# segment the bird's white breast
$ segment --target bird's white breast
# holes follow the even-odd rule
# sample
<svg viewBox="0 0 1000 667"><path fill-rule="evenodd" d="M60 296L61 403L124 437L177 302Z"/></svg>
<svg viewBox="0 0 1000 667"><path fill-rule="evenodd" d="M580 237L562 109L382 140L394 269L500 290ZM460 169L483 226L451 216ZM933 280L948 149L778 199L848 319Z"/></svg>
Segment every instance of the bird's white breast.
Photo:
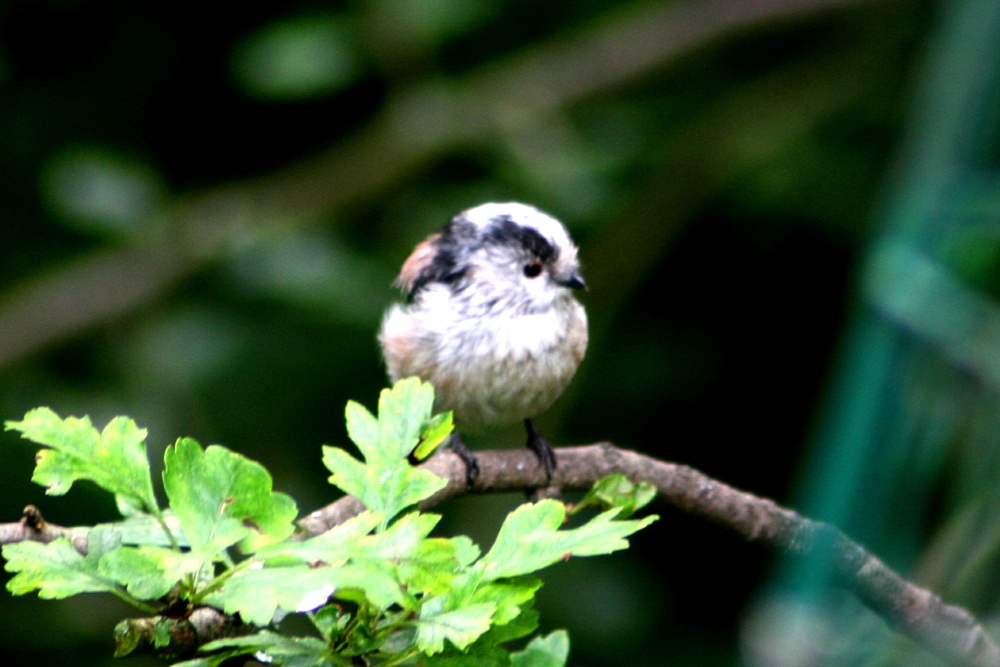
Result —
<svg viewBox="0 0 1000 667"><path fill-rule="evenodd" d="M555 300L551 306L538 312L518 313L506 308L469 315L468 309L460 306L446 288L426 290L417 303L392 307L386 315L380 336L392 380L416 375L432 383L437 391L436 409L454 411L457 421L465 427L530 418L545 410L562 392L574 374L586 348L587 340L586 314L582 306L570 296Z"/></svg>

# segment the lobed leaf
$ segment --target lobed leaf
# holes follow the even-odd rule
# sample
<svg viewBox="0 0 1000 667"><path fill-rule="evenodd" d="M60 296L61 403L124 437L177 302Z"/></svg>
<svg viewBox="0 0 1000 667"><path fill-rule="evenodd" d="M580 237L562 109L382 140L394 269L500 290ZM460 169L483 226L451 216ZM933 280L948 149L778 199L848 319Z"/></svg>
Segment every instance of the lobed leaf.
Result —
<svg viewBox="0 0 1000 667"><path fill-rule="evenodd" d="M122 544L133 545L149 545L189 547L181 525L176 515L169 509L162 512L159 518L142 512L133 513L120 521L97 525L94 529L106 529L114 532ZM169 531L170 535L164 530L164 523ZM171 542L170 536L175 539Z"/></svg>
<svg viewBox="0 0 1000 667"><path fill-rule="evenodd" d="M200 567L201 562L187 554L161 547L140 547L122 546L120 536L112 529L103 526L92 528L88 535L88 549L86 555L79 554L68 538L61 538L48 544L27 541L8 545L3 548L3 555L8 561L6 569L17 573L7 586L12 593L19 595L37 590L42 598L62 598L86 592L108 592L121 595L123 590L135 601L159 599L168 593L184 574Z"/></svg>
<svg viewBox="0 0 1000 667"><path fill-rule="evenodd" d="M478 641L460 651L453 647L446 647L442 653L431 655L422 655L413 664L423 667L510 667L510 656L508 651L490 641L486 641L486 635Z"/></svg>
<svg viewBox="0 0 1000 667"><path fill-rule="evenodd" d="M37 591L40 598L59 599L82 593L95 592L114 592L117 588L116 582L100 573L97 568L97 558L86 557L77 552L69 538L63 537L46 544L28 541L4 545L2 550L3 556L7 561L5 569L16 574L7 584L7 589L15 596Z"/></svg>
<svg viewBox="0 0 1000 667"><path fill-rule="evenodd" d="M119 508L127 515L133 508L155 513L157 509L145 443L146 430L138 428L134 421L125 417L114 417L100 433L91 424L89 417L61 419L52 409L43 407L29 411L21 422L9 421L5 423L6 430L19 430L24 438L48 447L39 452L32 481L46 487L48 495L64 495L76 480L87 480L116 495L119 500Z"/></svg>
<svg viewBox="0 0 1000 667"><path fill-rule="evenodd" d="M363 464L340 448L323 446L323 463L332 472L329 481L347 493L360 499L368 509L384 514L386 522L405 509L429 497L447 485L447 481L426 470L413 467L403 458L388 462Z"/></svg>
<svg viewBox="0 0 1000 667"><path fill-rule="evenodd" d="M391 388L383 389L380 395L378 410L379 446L377 451L365 454L367 463L372 464L380 461L389 462L404 459L414 451L426 426L431 420L434 398L433 386L414 376L399 381Z"/></svg>
<svg viewBox="0 0 1000 667"><path fill-rule="evenodd" d="M535 637L522 651L511 654L511 667L563 667L567 664L569 649L569 639L566 630L558 630L545 637Z"/></svg>
<svg viewBox="0 0 1000 667"><path fill-rule="evenodd" d="M349 661L339 661L331 654L330 647L323 641L314 637L292 637L267 630L263 630L252 635L215 640L202 647L202 651L223 651L218 655L175 664L173 667L213 667L231 658L241 655L254 654L263 662L301 667L321 666L325 667L342 664L349 665Z"/></svg>
<svg viewBox="0 0 1000 667"><path fill-rule="evenodd" d="M207 603L220 608L229 614L239 614L245 621L262 626L269 625L279 608L290 612L312 610L326 603L335 590L330 568L311 568L305 564L301 565L241 570L225 581L221 590L205 598Z"/></svg>
<svg viewBox="0 0 1000 667"><path fill-rule="evenodd" d="M459 649L464 649L489 630L496 607L490 603L479 603L470 605L451 611L443 611L443 598L434 598L422 606L417 624L416 644L419 649L428 654L439 653L444 650L444 643L446 639Z"/></svg>
<svg viewBox="0 0 1000 667"><path fill-rule="evenodd" d="M397 562L397 574L401 582L410 590L420 591L425 594L438 595L448 592L456 578L466 567L478 557L479 550L468 537L460 536L455 538L435 538L422 540L409 557Z"/></svg>
<svg viewBox="0 0 1000 667"><path fill-rule="evenodd" d="M541 580L530 576L525 576L503 581L489 583L479 587L471 598L472 603L487 602L497 607L493 622L497 625L504 625L518 617L525 607L529 607L533 602L535 594L542 584Z"/></svg>
<svg viewBox="0 0 1000 667"><path fill-rule="evenodd" d="M347 431L350 438L358 447L362 454L366 459L378 457L380 445L380 438L378 420L362 405L354 401L348 401L345 410L345 415Z"/></svg>
<svg viewBox="0 0 1000 667"><path fill-rule="evenodd" d="M614 521L619 509L609 510L595 517L585 524L575 529L561 530L566 513L565 505L557 501L547 499L536 503L523 505L508 515L501 528L493 547L477 564L482 568L484 582L531 573L571 556L590 556L610 553L627 547L626 537L644 527L658 517L652 516L639 520Z"/></svg>
<svg viewBox="0 0 1000 667"><path fill-rule="evenodd" d="M615 508L621 508L618 518L623 519L627 518L656 498L657 490L653 484L644 481L637 484L633 483L624 474L614 474L597 481L587 494L573 509L574 514L586 507L594 506L606 509Z"/></svg>
<svg viewBox="0 0 1000 667"><path fill-rule="evenodd" d="M6 427L51 448L42 451L34 476L54 494L65 493L76 479L88 479L115 493L127 521L99 526L90 531L86 557L77 553L67 538L45 545L28 541L3 547L9 571L16 573L7 586L15 595L37 590L41 597L66 597L80 592L109 591L134 602L162 598L179 582L194 575L209 586L191 599L213 605L254 625L268 625L281 612L333 611L314 615L321 633L344 643L345 655L333 654L327 640L294 638L268 632L210 643L205 649L219 653L182 663L188 667L213 667L244 653L295 667L349 664L347 656L379 653L390 661L409 654L416 664L451 666L563 667L569 651L564 631L533 640L522 652L507 655L498 644L527 636L538 627L538 615L532 606L541 581L529 574L568 557L604 554L627 547L626 537L657 519L620 520L648 502L656 492L616 475L598 483L580 506L600 504L613 507L577 528L564 529L566 506L550 499L516 509L504 522L492 548L484 557L469 538L429 538L440 516L413 512L393 521L400 513L444 487L447 481L409 464L408 455L427 456L452 432L451 413L432 417L433 387L411 377L380 393L378 418L353 401L345 410L349 435L364 456L364 463L336 447L324 447L323 458L332 482L363 501L370 510L317 537L301 542L289 542L297 507L288 496L273 491L271 476L257 463L217 445L206 448L185 437L166 450L163 480L172 509L161 514L155 504L142 430L126 418L116 418L99 434L86 418L62 420L50 410L38 409ZM256 557L235 565L209 584L210 563L228 559L225 550L237 544ZM330 606L331 597L349 603Z"/></svg>
<svg viewBox="0 0 1000 667"><path fill-rule="evenodd" d="M258 551L257 557L267 564L322 562L331 565L341 564L362 550L361 541L373 531L382 522L382 514L366 511L342 523L319 535L303 541L287 541L266 547Z"/></svg>
<svg viewBox="0 0 1000 667"><path fill-rule="evenodd" d="M325 604L331 596L343 589L355 589L361 591L372 604L381 609L394 604L411 604L389 568L367 563L366 564L335 566L320 565L313 567L303 564L240 570L227 579L219 590L206 598L207 603L221 608L228 614L239 613L244 620L259 625L269 624L279 609L289 612L300 612L313 610Z"/></svg>
<svg viewBox="0 0 1000 667"><path fill-rule="evenodd" d="M539 626L539 612L526 604L522 609L519 615L510 621L501 625L495 621L493 626L482 639L497 644L501 644L525 637L536 631Z"/></svg>
<svg viewBox="0 0 1000 667"><path fill-rule="evenodd" d="M166 595L181 578L192 564L184 560L185 556L170 549L159 547L121 547L103 555L98 562L97 572L104 577L117 583L124 587L132 597L141 600L155 600ZM200 566L200 562L196 562L195 569Z"/></svg>
<svg viewBox="0 0 1000 667"><path fill-rule="evenodd" d="M468 538L426 538L441 517L436 515L412 513L403 517L381 533L369 534L381 521L381 514L366 512L319 536L300 542L288 542L264 549L257 554L267 566L296 565L310 565L317 568L355 566L354 573L379 574L375 579L348 581L341 577L337 586L356 588L380 605L387 601L398 602L409 608L417 607L411 596L417 593L438 594L446 592L457 572L475 560L479 552ZM399 591L405 589L409 594L402 597ZM395 583L389 588L386 577ZM373 583L378 584L378 590L372 590Z"/></svg>
<svg viewBox="0 0 1000 667"><path fill-rule="evenodd" d="M214 559L225 549L239 542L244 551L252 552L264 545L281 541L292 533L297 509L293 500L286 495L272 491L272 480L265 468L258 463L216 444L204 450L194 439L181 438L165 452L164 486L171 505L194 552L206 561Z"/></svg>
<svg viewBox="0 0 1000 667"><path fill-rule="evenodd" d="M429 497L445 486L447 482L428 471L415 468L406 460L416 449L419 456L429 455L447 436L452 428L450 415L432 416L434 394L432 385L411 377L399 381L391 388L381 391L377 418L361 405L352 401L348 403L345 412L348 434L358 447L364 459L363 464L339 447L323 447L323 463L332 472L329 481L351 495L358 497L368 509L385 514L383 526L403 510Z"/></svg>

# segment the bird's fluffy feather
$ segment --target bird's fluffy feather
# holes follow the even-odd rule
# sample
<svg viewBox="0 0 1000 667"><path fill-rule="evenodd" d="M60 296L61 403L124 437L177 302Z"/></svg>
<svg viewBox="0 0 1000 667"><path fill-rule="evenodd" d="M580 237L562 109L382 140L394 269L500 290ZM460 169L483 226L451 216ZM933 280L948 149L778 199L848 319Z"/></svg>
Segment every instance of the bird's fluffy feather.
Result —
<svg viewBox="0 0 1000 667"><path fill-rule="evenodd" d="M582 286L576 248L560 222L535 208L519 203L489 203L460 213L439 232L418 245L403 266L397 282L406 296L406 302L392 306L385 316L379 336L391 380L416 375L436 386L437 410L453 410L460 428L475 428L486 424L527 419L543 412L558 398L575 373L587 347L587 319L584 309L572 294L572 288ZM541 273L530 278L526 266L536 262Z"/></svg>

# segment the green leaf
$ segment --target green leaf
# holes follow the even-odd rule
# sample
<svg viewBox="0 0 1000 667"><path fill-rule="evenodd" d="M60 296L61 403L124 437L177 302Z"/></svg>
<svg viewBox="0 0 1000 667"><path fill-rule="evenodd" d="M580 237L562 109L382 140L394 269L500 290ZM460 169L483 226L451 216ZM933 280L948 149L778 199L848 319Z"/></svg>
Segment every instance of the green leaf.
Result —
<svg viewBox="0 0 1000 667"><path fill-rule="evenodd" d="M7 584L8 590L15 595L23 595L37 590L39 597L47 599L59 599L86 592L113 592L117 590L115 582L97 571L97 558L87 558L77 552L69 538L62 537L47 544L27 541L5 545L2 550L3 556L7 561L5 570L17 573Z"/></svg>
<svg viewBox="0 0 1000 667"><path fill-rule="evenodd" d="M352 401L347 404L346 414L348 433L360 450L366 462L377 467L392 465L408 456L423 438L443 438L448 433L440 434L451 420L445 416L432 417L434 394L433 386L415 377L399 380L392 388L383 389L380 393L377 419L361 405Z"/></svg>
<svg viewBox="0 0 1000 667"><path fill-rule="evenodd" d="M353 619L352 615L335 605L327 605L317 610L312 616L310 620L323 637L330 643L338 639L347 626Z"/></svg>
<svg viewBox="0 0 1000 667"><path fill-rule="evenodd" d="M119 537L121 544L134 545L155 545L167 547L175 544L179 547L190 547L183 533L183 529L176 515L169 509L162 512L159 518L143 512L136 512L128 516L124 520L112 523L98 524L95 528L107 529L112 531ZM164 522L174 539L172 543L170 537L164 529Z"/></svg>
<svg viewBox="0 0 1000 667"><path fill-rule="evenodd" d="M167 495L194 553L207 561L215 558L225 549L239 542L244 551L251 552L263 545L283 540L293 532L297 511L294 501L286 495L272 491L272 478L260 464L218 445L203 450L197 442L189 438L182 438L166 450L163 477Z"/></svg>
<svg viewBox="0 0 1000 667"><path fill-rule="evenodd" d="M256 555L267 564L279 564L323 562L328 565L337 565L345 563L351 557L363 551L362 540L382 522L382 514L366 511L315 537L299 542L287 541L263 548Z"/></svg>
<svg viewBox="0 0 1000 667"><path fill-rule="evenodd" d="M335 569L350 565L355 570L343 570L337 577L337 586L360 589L374 605L381 606L393 602L415 609L418 604L411 597L417 593L442 594L446 591L459 570L475 560L479 552L468 538L426 538L440 519L437 515L414 513L404 516L382 533L367 534L382 521L378 513L366 512L319 536L302 542L289 542L266 548L257 554L269 566L301 564L329 566ZM344 579L343 571L364 575L364 579Z"/></svg>
<svg viewBox="0 0 1000 667"><path fill-rule="evenodd" d="M157 511L145 441L146 431L139 428L130 418L116 417L99 433L92 425L88 417L62 419L50 409L42 407L29 411L21 422L5 422L6 430L19 430L24 438L51 448L40 450L32 481L46 487L48 495L64 495L76 480L89 480L118 497L120 507L127 513L129 508L140 508L153 513Z"/></svg>
<svg viewBox="0 0 1000 667"><path fill-rule="evenodd" d="M410 558L441 519L440 515L413 512L402 517L383 532L369 537L362 542L363 552L355 556L372 560L398 560Z"/></svg>
<svg viewBox="0 0 1000 667"><path fill-rule="evenodd" d="M368 509L382 513L387 521L403 510L429 497L446 486L447 481L426 470L415 468L407 463L405 459L400 459L389 465L366 465L359 462L342 449L323 446L323 463L333 473L328 480L345 492L360 499Z"/></svg>
<svg viewBox="0 0 1000 667"><path fill-rule="evenodd" d="M138 601L158 599L168 593L187 568L191 567L191 556L160 547L122 547L119 536L111 529L96 527L88 533L88 550L86 556L77 552L69 538L61 538L50 543L24 542L3 546L3 556L8 560L6 570L17 573L8 584L8 589L16 596L37 590L41 598L63 598L86 592L107 592L115 594L141 607Z"/></svg>
<svg viewBox="0 0 1000 667"><path fill-rule="evenodd" d="M501 644L525 637L536 631L539 626L539 611L525 606L517 617L502 625L498 625L495 621L489 632L481 639L497 644Z"/></svg>
<svg viewBox="0 0 1000 667"><path fill-rule="evenodd" d="M565 505L548 498L537 503L523 505L512 512L503 523L493 547L477 565L482 569L484 582L531 573L571 556L590 556L610 553L627 547L626 537L649 524L658 517L652 516L639 520L614 521L620 510L613 509L596 516L587 523L575 529L561 530L566 513Z"/></svg>
<svg viewBox="0 0 1000 667"><path fill-rule="evenodd" d="M618 518L623 519L627 518L656 498L657 488L649 482L632 483L624 474L614 474L597 481L581 502L574 507L571 513L575 514L584 508L592 506L604 509L621 508Z"/></svg>
<svg viewBox="0 0 1000 667"><path fill-rule="evenodd" d="M304 667L308 665L349 664L349 661L340 661L335 659L326 643L316 637L292 637L267 630L263 630L253 635L221 639L210 642L202 647L202 651L214 651L222 649L236 649L229 656L252 653L262 653L263 662Z"/></svg>
<svg viewBox="0 0 1000 667"><path fill-rule="evenodd" d="M290 612L311 610L325 604L335 589L331 567L311 568L305 564L295 566L273 567L262 569L248 569L237 572L223 583L221 591L214 593L206 599L207 603L221 608L228 614L238 613L245 621L262 626L270 623L279 607Z"/></svg>
<svg viewBox="0 0 1000 667"><path fill-rule="evenodd" d="M444 643L446 639L459 649L464 649L489 630L495 610L495 605L488 603L473 604L453 611L443 611L444 598L433 598L422 606L417 624L417 633L416 642L419 649L428 654L440 653L444 648Z"/></svg>
<svg viewBox="0 0 1000 667"><path fill-rule="evenodd" d="M413 557L420 549L426 537L440 520L440 515L412 513L401 518L382 533L368 534L383 520L380 513L365 512L340 525L316 537L300 542L293 542L275 545L261 551L258 555L268 561L293 559L299 562L321 562L332 565L350 561L396 562ZM457 553L457 547L442 546L451 558Z"/></svg>
<svg viewBox="0 0 1000 667"><path fill-rule="evenodd" d="M383 389L380 394L377 419L360 404L353 401L348 402L345 412L348 434L358 447L367 463L379 467L393 464L407 457L415 448L426 425L430 424L433 405L433 386L414 377L399 380L392 388Z"/></svg>
<svg viewBox="0 0 1000 667"><path fill-rule="evenodd" d="M154 648L158 649L162 649L167 647L171 644L172 640L171 626L165 622L155 624L152 640ZM160 617L164 619L168 617Z"/></svg>
<svg viewBox="0 0 1000 667"><path fill-rule="evenodd" d="M173 664L173 667L216 667L237 656L253 654L262 658L265 662L283 665L287 667L329 667L333 665L350 667L351 663L334 655L323 641L312 637L291 637L267 630L263 630L253 635L221 639L210 642L202 647L201 651L220 651L210 656Z"/></svg>
<svg viewBox="0 0 1000 667"><path fill-rule="evenodd" d="M330 569L334 571L335 596L355 600L355 596L348 597L344 591L351 590L360 591L374 607L383 609L395 604L410 610L415 609L416 605L409 594L403 590L390 563L386 561L369 561Z"/></svg>
<svg viewBox="0 0 1000 667"><path fill-rule="evenodd" d="M478 548L467 537L462 536L454 538L435 538L422 540L411 553L409 557L398 561L397 566L398 577L408 590L416 590L425 594L438 595L448 592L458 573L478 557L479 553Z"/></svg>
<svg viewBox="0 0 1000 667"><path fill-rule="evenodd" d="M209 604L220 607L229 614L239 613L244 620L259 625L269 624L279 608L288 612L312 610L326 603L329 597L345 588L360 590L377 607L382 608L406 602L406 596L387 567L380 567L369 564L349 565L334 567L322 565L314 567L304 564L256 569L244 569L235 573L224 582L220 590L207 597L205 601Z"/></svg>
<svg viewBox="0 0 1000 667"><path fill-rule="evenodd" d="M221 606L229 613L239 612L246 620L265 625L279 608L289 611L313 609L335 594L340 595L347 589L357 591L376 608L384 608L396 603L406 609L416 609L418 605L411 595L403 591L403 585L429 578L421 568L429 568L428 563L418 562L420 558L441 565L440 551L448 553L448 567L454 570L459 547L424 539L441 517L415 513L405 516L383 532L375 535L368 534L381 520L381 514L366 512L323 534L304 542L279 544L264 549L258 554L266 566L262 569L247 568L233 574L207 602Z"/></svg>
<svg viewBox="0 0 1000 667"><path fill-rule="evenodd" d="M121 547L122 543L120 536L114 530L101 526L97 526L87 531L87 551L86 556L89 561L96 563L106 554Z"/></svg>
<svg viewBox="0 0 1000 667"><path fill-rule="evenodd" d="M496 607L496 612L494 616L494 624L503 625L517 618L521 613L523 607L531 605L537 591L542 585L541 580L535 577L524 576L513 579L489 583L479 587L471 599L472 603L488 602Z"/></svg>
<svg viewBox="0 0 1000 667"><path fill-rule="evenodd" d="M377 417L373 415L362 405L354 401L348 401L345 410L346 427L349 437L358 447L367 460L369 456L376 457L380 445L380 437Z"/></svg>
<svg viewBox="0 0 1000 667"><path fill-rule="evenodd" d="M411 377L399 381L392 388L381 391L377 418L356 402L349 402L345 411L348 433L359 449L365 461L360 463L344 450L336 447L324 447L323 461L332 474L328 480L349 494L357 497L371 510L383 513L386 523L404 509L432 495L448 483L427 470L415 469L406 459L424 439L426 444L421 451L427 453L446 436L449 421L447 417L432 418L434 395L432 385Z"/></svg>
<svg viewBox="0 0 1000 667"><path fill-rule="evenodd" d="M454 429L453 417L453 413L450 411L433 416L421 433L420 439L420 443L414 451L413 454L417 460L424 460L449 436Z"/></svg>
<svg viewBox="0 0 1000 667"><path fill-rule="evenodd" d="M510 657L508 651L487 640L488 635L484 635L479 641L460 651L453 647L449 646L441 653L429 656L425 655L420 656L413 664L423 667L510 667Z"/></svg>
<svg viewBox="0 0 1000 667"><path fill-rule="evenodd" d="M545 637L535 637L524 650L511 654L511 667L565 667L568 658L569 648L569 638L565 630L558 630Z"/></svg>
<svg viewBox="0 0 1000 667"><path fill-rule="evenodd" d="M409 456L418 443L426 425L430 422L434 399L433 386L413 376L399 381L391 389L383 389L380 395L378 411L379 437L379 448L377 452L365 452L366 461L370 464L379 460L390 462Z"/></svg>
<svg viewBox="0 0 1000 667"><path fill-rule="evenodd" d="M105 578L123 585L134 598L141 600L154 600L166 595L180 579L182 574L174 563L174 558L181 558L182 554L160 547L121 547L103 555L98 562L97 572ZM169 566L164 563L169 562Z"/></svg>

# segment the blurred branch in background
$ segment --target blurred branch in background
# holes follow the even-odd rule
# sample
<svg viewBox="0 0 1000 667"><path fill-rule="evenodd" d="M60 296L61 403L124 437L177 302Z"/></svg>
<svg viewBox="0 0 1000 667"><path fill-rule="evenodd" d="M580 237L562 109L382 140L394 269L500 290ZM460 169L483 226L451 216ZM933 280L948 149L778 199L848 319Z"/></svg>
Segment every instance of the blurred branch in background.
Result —
<svg viewBox="0 0 1000 667"><path fill-rule="evenodd" d="M83 331L151 303L203 266L266 239L277 228L306 225L316 217L368 197L456 144L500 133L539 114L550 113L586 97L629 83L712 40L767 21L792 20L852 3L848 0L765 0L749 3L691 1L638 5L569 36L531 48L503 62L455 80L435 80L395 94L377 118L342 144L280 171L175 200L160 211L151 234L102 249L29 277L0 296L0 369Z"/></svg>
<svg viewBox="0 0 1000 667"><path fill-rule="evenodd" d="M995 610L997 558L1000 554L1000 535L995 527L1000 390L1000 312L997 302L998 151L1000 82L1000 3L978 0L942 3L939 24L925 59L922 83L913 104L904 144L876 220L876 234L861 272L859 299L838 360L823 419L818 430L812 464L802 482L803 507L850 532L896 563L915 563L919 578L947 594L950 587ZM789 563L766 605L789 597L787 587L803 607L798 613L819 615L829 600L823 589L833 565ZM761 664L795 664L832 647L814 640L820 633L801 624L794 634L780 614L769 623L753 623L761 648L779 635L790 653L780 659L775 651L761 650ZM926 539L920 535L929 517L941 513L950 516L923 557ZM915 664L908 649L897 646L893 664ZM826 631L837 634L839 647L850 633L836 621ZM947 491L941 493L942 475L948 479Z"/></svg>

